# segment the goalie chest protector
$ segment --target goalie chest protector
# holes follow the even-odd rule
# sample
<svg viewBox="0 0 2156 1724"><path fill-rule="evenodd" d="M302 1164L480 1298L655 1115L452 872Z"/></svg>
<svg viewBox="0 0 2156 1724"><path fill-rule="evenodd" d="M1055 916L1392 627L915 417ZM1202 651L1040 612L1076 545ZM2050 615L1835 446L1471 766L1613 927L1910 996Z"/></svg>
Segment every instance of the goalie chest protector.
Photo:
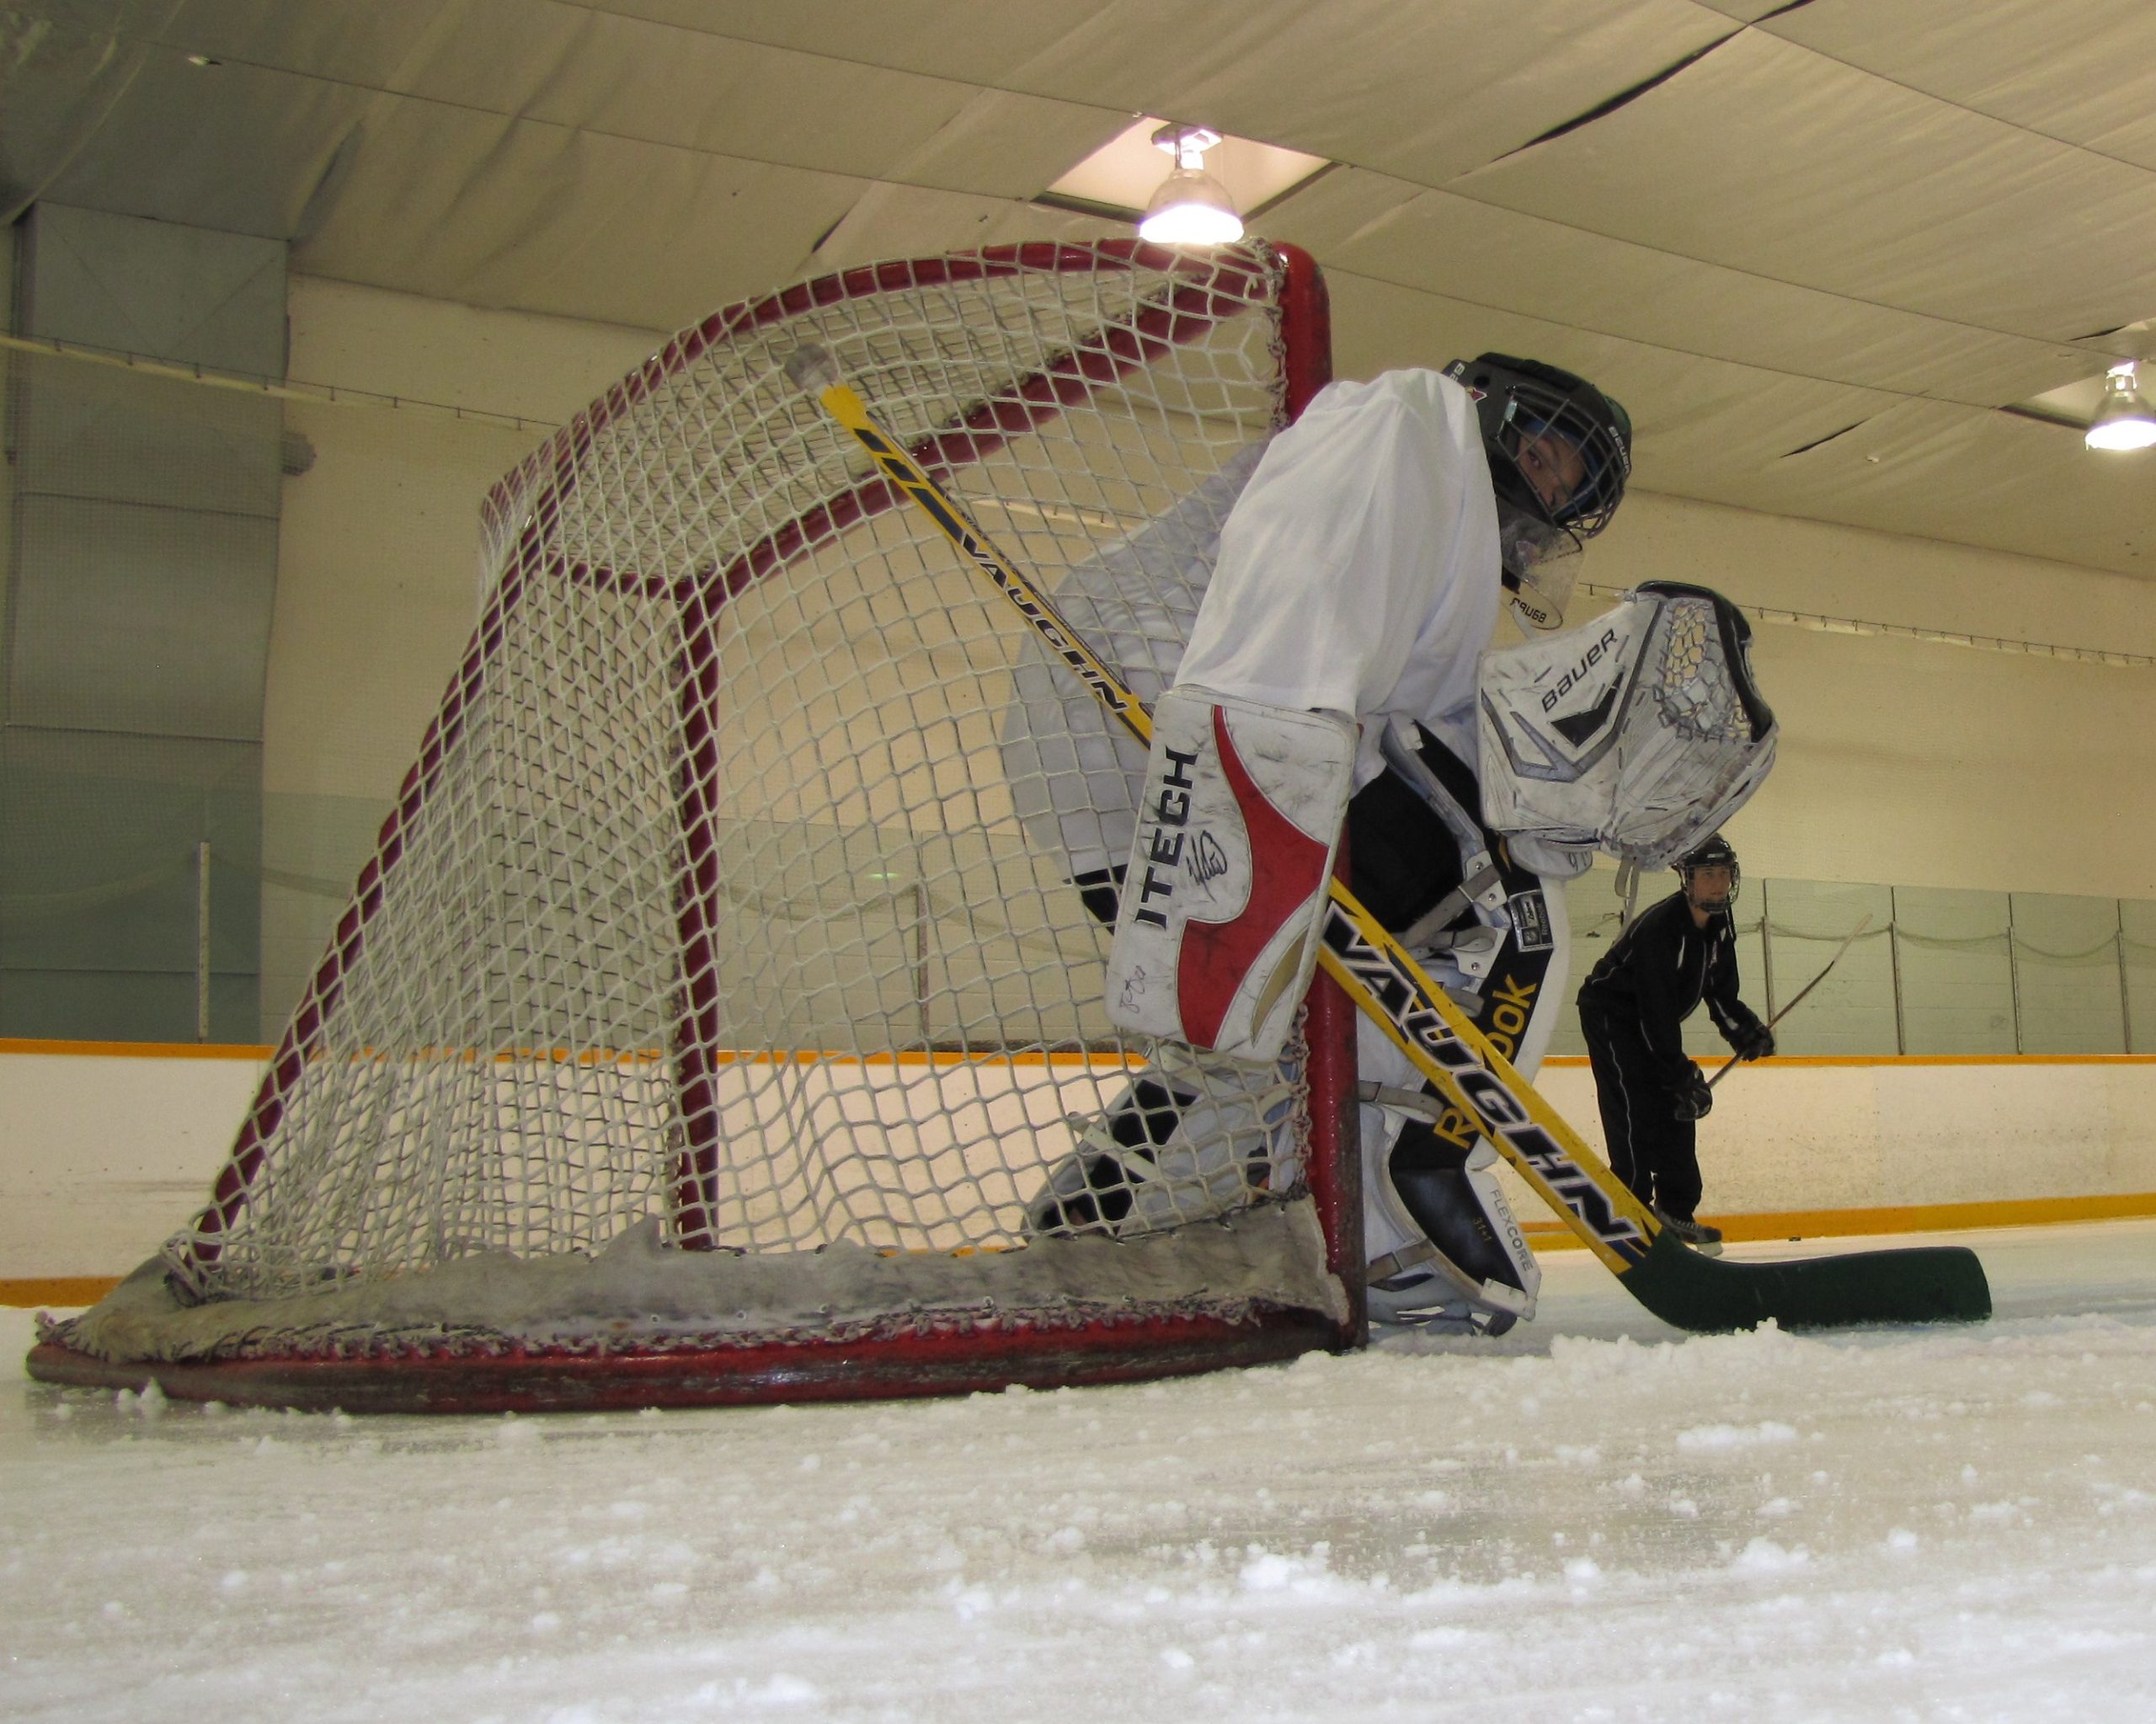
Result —
<svg viewBox="0 0 2156 1724"><path fill-rule="evenodd" d="M1315 936L1347 804L1357 738L1353 725L1339 715L1280 708L1181 686L1160 700L1129 871L1123 888L1106 981L1107 1014L1119 1027L1253 1060L1277 1058L1317 959Z"/></svg>

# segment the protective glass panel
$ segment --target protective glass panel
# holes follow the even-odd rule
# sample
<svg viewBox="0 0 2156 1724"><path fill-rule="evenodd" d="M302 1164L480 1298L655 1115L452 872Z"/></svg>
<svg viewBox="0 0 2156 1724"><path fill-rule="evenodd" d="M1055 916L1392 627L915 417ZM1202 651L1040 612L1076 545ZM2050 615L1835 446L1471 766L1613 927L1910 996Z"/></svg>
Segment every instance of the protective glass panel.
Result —
<svg viewBox="0 0 2156 1724"><path fill-rule="evenodd" d="M2009 948L2008 901L2004 894L1933 888L1899 887L1893 893L1896 912L1895 945L1901 985L1904 1051L1911 1054L2011 1054L2017 1051L2012 956Z"/></svg>
<svg viewBox="0 0 2156 1724"><path fill-rule="evenodd" d="M89 1040L258 1041L259 745L9 727L0 737L0 1035ZM210 852L205 896L204 846Z"/></svg>
<svg viewBox="0 0 2156 1724"><path fill-rule="evenodd" d="M1779 1053L1790 1054L1833 1055L1891 1054L1898 1051L1892 937L1892 894L1885 885L1777 880L1759 883L1766 923L1769 1017L1812 982L1864 917L1870 919L1832 970L1775 1030Z"/></svg>
<svg viewBox="0 0 2156 1724"><path fill-rule="evenodd" d="M2126 1051L2125 1002L2121 977L2119 905L2115 899L2016 892L2010 899L2021 1052L2028 1054L2119 1054Z"/></svg>
<svg viewBox="0 0 2156 1724"><path fill-rule="evenodd" d="M2122 940L2123 975L2130 1052L2156 1053L2156 902L2147 900L2122 900L2120 905Z"/></svg>

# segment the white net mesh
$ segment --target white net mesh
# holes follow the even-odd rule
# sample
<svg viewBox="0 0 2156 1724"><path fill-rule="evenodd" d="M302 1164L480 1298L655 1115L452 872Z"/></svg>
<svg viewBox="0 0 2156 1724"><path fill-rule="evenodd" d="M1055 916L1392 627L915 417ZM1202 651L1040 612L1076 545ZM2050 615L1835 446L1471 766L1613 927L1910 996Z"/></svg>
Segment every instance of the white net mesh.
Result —
<svg viewBox="0 0 2156 1724"><path fill-rule="evenodd" d="M488 1253L590 1253L654 1222L667 1244L760 1254L846 1248L942 1253L1023 1246L1026 1201L1116 1102L1150 1052L1118 1041L1100 1006L1105 933L1070 882L1091 861L1054 820L1115 787L1078 749L1006 746L1012 716L1043 691L1082 723L1090 707L1054 678L1023 623L915 510L893 505L852 444L782 375L791 352L812 339L1017 563L1072 595L1098 592L1103 568L1133 596L1102 651L1156 677L1176 662L1206 563L1129 553L1162 517L1214 532L1235 488L1218 478L1282 422L1287 384L1276 254L1232 248L1198 258L1130 246L1052 248L861 271L723 314L683 336L510 476L489 505L493 591L472 649L205 1213L167 1252L178 1282L196 1297L264 1299ZM1305 1124L1293 1059L1275 1074L1181 1072L1184 1134L1209 1130L1246 1175L1241 1202L1288 1184Z"/></svg>

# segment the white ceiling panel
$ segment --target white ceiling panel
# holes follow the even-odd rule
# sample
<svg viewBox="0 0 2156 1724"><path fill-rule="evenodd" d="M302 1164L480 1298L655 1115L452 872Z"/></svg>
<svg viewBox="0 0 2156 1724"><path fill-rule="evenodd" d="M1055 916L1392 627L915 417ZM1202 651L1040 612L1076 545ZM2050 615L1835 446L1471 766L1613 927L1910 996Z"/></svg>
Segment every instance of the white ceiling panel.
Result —
<svg viewBox="0 0 2156 1724"><path fill-rule="evenodd" d="M1042 240L1086 240L1129 232L1091 217L985 196L914 186L879 184L862 188L860 195L812 254L804 254L786 278L818 275L899 256L931 255L985 246Z"/></svg>
<svg viewBox="0 0 2156 1724"><path fill-rule="evenodd" d="M1735 21L1751 23L1761 21L1811 3L1813 0L1701 0L1701 3Z"/></svg>
<svg viewBox="0 0 2156 1724"><path fill-rule="evenodd" d="M2146 471L2128 462L2092 460L2073 432L1995 412L1806 380L1726 362L1694 359L1430 295L1335 270L1331 276L1342 372L1362 376L1385 363L1437 364L1487 349L1542 355L1593 377L1627 406L1636 421L1636 467L1648 488L1665 490L1657 476L1683 472L1682 494L1744 508L1968 543L2134 574L2156 574L2156 520Z"/></svg>
<svg viewBox="0 0 2156 1724"><path fill-rule="evenodd" d="M1453 182L1463 195L1774 279L1994 330L2061 342L2156 312L2156 254L2141 236L2156 227L2156 174L1975 115L1752 29L1633 102L1589 125Z"/></svg>
<svg viewBox="0 0 2156 1724"><path fill-rule="evenodd" d="M1977 543L2032 556L2143 574L2156 574L2156 516L2151 514L2148 472L2130 462L2091 456L2075 432L2002 414L1975 414L1943 403L1903 400L1840 437L1764 468L1726 492L1720 499L1771 513L1791 513L1925 537Z"/></svg>
<svg viewBox="0 0 2156 1724"><path fill-rule="evenodd" d="M942 124L903 150L889 147L877 178L896 184L945 189L1009 200L1020 209L1070 167L1099 148L1129 125L1129 116L1122 111L1003 91L983 90L974 94Z"/></svg>
<svg viewBox="0 0 2156 1724"><path fill-rule="evenodd" d="M0 193L289 240L299 270L423 295L664 330L806 272L894 254L1129 230L1031 200L1137 115L1156 114L1312 153L1337 164L1265 213L1264 231L1310 248L1333 281L1338 369L1348 376L1495 349L1541 355L1594 376L1633 411L1643 488L2140 573L2156 510L2156 459L2089 457L2073 432L1989 410L2088 377L2155 339L2156 201L2156 0L13 0L0 38Z"/></svg>
<svg viewBox="0 0 2156 1724"><path fill-rule="evenodd" d="M1434 185L1516 147L1730 32L1731 21L1687 0L1524 0L1510 5L1401 5L1397 0L1260 0L1260 3L1161 6L1154 0L1119 0L1017 71L1026 87L1073 100L1133 107Z"/></svg>
<svg viewBox="0 0 2156 1724"><path fill-rule="evenodd" d="M147 54L125 93L71 149L65 166L44 186L44 195L62 204L190 223L222 231L282 238L292 236L308 199L343 141L365 114L368 98L355 88L236 64L196 69L175 53L155 48Z"/></svg>
<svg viewBox="0 0 2156 1724"><path fill-rule="evenodd" d="M633 17L874 67L888 67L986 87L1021 88L1013 70L1049 48L1065 35L1088 26L1103 9L1100 0L544 0L544 3Z"/></svg>
<svg viewBox="0 0 2156 1724"><path fill-rule="evenodd" d="M1334 237L1326 254L1337 267L1688 355L1724 360L1814 380L1932 396L1988 407L2020 399L2089 372L2090 356L2079 350L1993 333L1753 275L1443 192L1418 192L1401 199L1352 235ZM1293 238L1279 221L1269 227Z"/></svg>
<svg viewBox="0 0 2156 1724"><path fill-rule="evenodd" d="M832 173L872 178L893 151L907 150L949 121L974 92L969 85L561 6L533 8L521 0L478 0L463 8L463 25L410 72L401 85L413 94L442 102L465 104L483 91L485 106L520 116L625 138Z"/></svg>
<svg viewBox="0 0 2156 1724"><path fill-rule="evenodd" d="M1635 420L1636 467L1643 476L1662 468L1714 474L1718 487L1763 471L1793 448L1824 438L1897 404L1900 397L1722 362L1675 355L1650 346L1336 270L1331 271L1337 357L1342 375L1368 375L1388 364L1440 365L1488 350L1536 356L1589 376L1625 405Z"/></svg>
<svg viewBox="0 0 2156 1724"><path fill-rule="evenodd" d="M197 0L160 37L176 53L202 53L221 59L222 67L194 74L213 82L239 67L271 68L317 81L670 147L864 177L944 126L976 93L971 85L563 4L520 0L458 0L433 7L354 7L346 0L253 0L216 8Z"/></svg>
<svg viewBox="0 0 2156 1724"><path fill-rule="evenodd" d="M392 88L406 67L416 58L424 60L431 42L460 28L472 8L471 0L368 0L365 5L339 4L337 0L178 0L164 8L169 16L145 33L147 39L173 51L205 55L227 62L309 72L326 79L373 88Z"/></svg>
<svg viewBox="0 0 2156 1724"><path fill-rule="evenodd" d="M370 127L333 209L315 237L295 250L295 266L306 271L481 306L510 307L664 329L687 323L719 303L766 290L782 280L858 197L865 182L841 176L660 148L537 122L514 120L403 98L387 98L390 122Z"/></svg>
<svg viewBox="0 0 2156 1724"><path fill-rule="evenodd" d="M1981 114L2147 168L2156 168L2156 61L2150 57L2148 0L1814 0L1764 26L1790 41Z"/></svg>

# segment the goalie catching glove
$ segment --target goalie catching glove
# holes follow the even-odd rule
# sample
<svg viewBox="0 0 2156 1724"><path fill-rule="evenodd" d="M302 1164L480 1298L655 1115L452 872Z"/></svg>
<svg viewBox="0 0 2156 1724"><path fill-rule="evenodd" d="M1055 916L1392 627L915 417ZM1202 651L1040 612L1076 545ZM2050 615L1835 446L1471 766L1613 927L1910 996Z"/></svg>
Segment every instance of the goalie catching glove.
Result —
<svg viewBox="0 0 2156 1724"><path fill-rule="evenodd" d="M1482 655L1480 692L1480 771L1485 819L1495 831L1560 849L1597 848L1645 869L1668 866L1719 826L1756 791L1771 767L1778 726L1751 678L1748 623L1726 598L1704 587L1646 582L1585 626Z"/></svg>
<svg viewBox="0 0 2156 1724"><path fill-rule="evenodd" d="M1124 1031L1172 1038L1240 1059L1269 1061L1278 1057L1317 961L1315 934L1349 793L1356 742L1355 727L1336 714L1281 708L1181 685L1158 702L1139 818L1108 962L1105 998L1109 1018Z"/></svg>

